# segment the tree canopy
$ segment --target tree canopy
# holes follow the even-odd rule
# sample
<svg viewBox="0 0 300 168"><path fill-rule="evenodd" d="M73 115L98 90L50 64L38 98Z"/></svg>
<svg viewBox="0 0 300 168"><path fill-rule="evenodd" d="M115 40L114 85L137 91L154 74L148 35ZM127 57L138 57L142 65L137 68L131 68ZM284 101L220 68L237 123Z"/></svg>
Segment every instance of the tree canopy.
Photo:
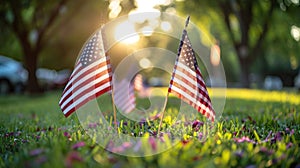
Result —
<svg viewBox="0 0 300 168"><path fill-rule="evenodd" d="M17 0L13 1L7 0L1 0L0 15L0 20L2 32L6 32L3 36L5 40L0 42L4 44L1 48L3 54L13 57L18 57L13 54L19 55L29 73L28 86L28 91L33 93L41 91L35 74L37 69L41 65L51 66L54 68L62 68L71 67L69 62L74 62L79 51L80 47L91 33L91 31L95 31L98 26L106 20L105 14L101 15L105 10L100 11L107 8L106 3L93 1L87 2L79 0L75 1L61 0L48 1L30 0ZM99 22L96 22L96 11L99 11ZM84 11L84 15L80 13ZM73 50L77 48L77 52ZM68 54L72 54L71 58Z"/></svg>
<svg viewBox="0 0 300 168"><path fill-rule="evenodd" d="M295 0L264 0L266 1L254 0L249 1L243 0L229 0L211 1L207 0L203 1L193 0L177 1L173 0L156 8L162 11L176 11L183 16L191 15L192 22L196 23L202 31L206 32L212 42L219 42L221 49L221 56L225 69L228 81L238 81L245 87L249 87L250 83L250 73L256 73L264 75L277 75L283 78L288 75L289 81L292 81L293 75L296 75L300 62L299 50L300 46L300 18L299 1ZM0 49L0 54L9 56L23 61L29 73L29 80L28 87L29 91L34 92L39 90L35 72L38 67L45 67L53 69L58 69L73 68L75 60L83 44L93 32L101 26L120 15L127 14L138 6L137 0L121 1L115 6L111 5L112 1L106 1L92 0L88 2L81 0L72 1L66 0L56 0L47 2L36 0L1 0L0 13L1 34ZM166 46L179 47L173 40L168 41L150 40L148 42L154 45L159 45L162 43Z"/></svg>
<svg viewBox="0 0 300 168"><path fill-rule="evenodd" d="M299 15L299 2L289 1L282 1L270 0L264 1L254 0L250 1L236 0L208 1L203 1L191 0L177 3L182 12L191 14L196 21L211 32L215 38L214 40L220 40L223 56L223 60L230 56L230 50L233 50L240 67L240 77L239 79L244 87L249 87L250 83L249 79L251 68L257 59L267 59L267 56L272 55L273 50L280 50L277 54L289 59L289 57L293 57L299 62L299 56L295 56L294 52L299 48L299 41L294 40L290 34L291 26L300 24L299 19L295 16ZM196 6L198 10L193 10ZM288 41L288 46L284 44ZM231 68L228 64L226 68Z"/></svg>

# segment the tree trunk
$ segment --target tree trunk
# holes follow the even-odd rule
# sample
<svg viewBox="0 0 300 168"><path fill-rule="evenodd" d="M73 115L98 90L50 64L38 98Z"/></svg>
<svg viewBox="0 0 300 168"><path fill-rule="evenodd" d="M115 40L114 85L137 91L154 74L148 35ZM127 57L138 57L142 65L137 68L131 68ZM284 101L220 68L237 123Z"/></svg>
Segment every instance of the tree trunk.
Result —
<svg viewBox="0 0 300 168"><path fill-rule="evenodd" d="M32 52L32 55L30 55L26 54L25 59L25 65L28 71L28 77L27 86L26 90L31 94L41 93L42 91L42 90L39 85L36 75L37 65L37 53Z"/></svg>
<svg viewBox="0 0 300 168"><path fill-rule="evenodd" d="M240 74L241 86L245 88L250 88L250 83L249 76L250 70L249 72L250 65L251 63L247 61L248 60L240 57L239 56L240 66L241 71Z"/></svg>

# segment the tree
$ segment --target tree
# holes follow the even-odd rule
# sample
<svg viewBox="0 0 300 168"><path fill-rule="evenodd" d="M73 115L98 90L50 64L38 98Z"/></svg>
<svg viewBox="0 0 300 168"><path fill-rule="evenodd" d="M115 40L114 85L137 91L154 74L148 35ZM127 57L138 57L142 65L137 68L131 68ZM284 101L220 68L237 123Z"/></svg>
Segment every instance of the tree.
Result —
<svg viewBox="0 0 300 168"><path fill-rule="evenodd" d="M24 64L28 71L28 82L27 89L30 93L34 93L41 92L41 88L39 86L36 75L37 63L39 55L45 46L47 42L46 36L47 32L55 22L58 20L59 16L63 10L67 0L44 1L36 0L1 0L0 15L0 23L6 27L7 29L11 30L18 40L22 49L24 60Z"/></svg>
<svg viewBox="0 0 300 168"><path fill-rule="evenodd" d="M250 87L249 76L251 66L258 57L262 56L261 53L267 53L262 51L265 40L270 30L270 26L274 20L273 17L275 10L285 13L281 9L283 5L287 8L293 6L298 6L289 1L289 4L285 4L285 1L278 4L279 1L273 0L262 1L258 0L231 0L209 1L202 1L194 0L192 1L185 2L181 6L183 11L187 11L194 15L196 19L201 20L200 16L211 15L210 18L215 18L209 21L214 21L214 23L210 23L210 27L216 22L220 31L224 27L227 31L226 41L230 41L233 47L239 63L241 72L240 75L240 80L243 87ZM196 6L199 7L199 10L190 10ZM221 26L217 24L220 22ZM214 26L212 29L216 29ZM283 36L281 33L279 36ZM220 36L224 36L219 34L218 34ZM286 34L290 32L286 32Z"/></svg>

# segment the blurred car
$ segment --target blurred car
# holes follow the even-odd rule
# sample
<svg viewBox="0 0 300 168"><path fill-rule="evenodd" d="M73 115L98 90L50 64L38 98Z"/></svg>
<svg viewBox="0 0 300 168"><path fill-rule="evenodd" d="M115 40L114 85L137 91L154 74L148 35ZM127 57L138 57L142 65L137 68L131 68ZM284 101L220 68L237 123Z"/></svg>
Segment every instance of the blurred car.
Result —
<svg viewBox="0 0 300 168"><path fill-rule="evenodd" d="M163 78L157 77L151 77L148 81L149 86L155 87L159 87L166 86L166 84L164 84L164 82Z"/></svg>
<svg viewBox="0 0 300 168"><path fill-rule="evenodd" d="M299 70L299 74L295 77L294 82L295 87L299 89L297 90L300 90L300 72Z"/></svg>
<svg viewBox="0 0 300 168"><path fill-rule="evenodd" d="M21 63L10 58L4 56L0 56L0 94L6 94L10 92L14 92L18 93L23 91L27 82L28 74L27 70L23 67Z"/></svg>
<svg viewBox="0 0 300 168"><path fill-rule="evenodd" d="M38 68L36 72L36 75L40 85L45 89L48 90L64 87L68 81L70 74L71 76L71 71L67 69L59 71L54 70L45 68Z"/></svg>
<svg viewBox="0 0 300 168"><path fill-rule="evenodd" d="M264 81L264 88L267 90L281 90L283 87L283 83L281 79L279 77L275 76L267 76Z"/></svg>

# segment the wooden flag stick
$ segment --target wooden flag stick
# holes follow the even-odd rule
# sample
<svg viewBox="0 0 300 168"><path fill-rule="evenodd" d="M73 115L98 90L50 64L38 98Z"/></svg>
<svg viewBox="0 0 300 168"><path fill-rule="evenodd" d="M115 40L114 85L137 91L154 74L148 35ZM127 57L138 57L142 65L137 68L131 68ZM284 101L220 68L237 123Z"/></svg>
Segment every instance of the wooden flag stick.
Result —
<svg viewBox="0 0 300 168"><path fill-rule="evenodd" d="M117 124L116 113L116 109L114 101L114 90L112 85L112 91L111 95L112 101L112 105L114 117L114 123L116 131L117 131Z"/></svg>
<svg viewBox="0 0 300 168"><path fill-rule="evenodd" d="M164 104L161 117L160 120L159 129L158 127L157 135L159 136L160 131L162 123L164 116L165 111L168 100L169 94L169 92L167 92L167 94Z"/></svg>
<svg viewBox="0 0 300 168"><path fill-rule="evenodd" d="M168 103L169 92L167 92L167 94L164 104L162 112L162 117L161 115L159 127L157 133L158 137L159 136L161 127L162 126L162 122L164 117L164 114L166 109L167 101ZM189 15L186 20L184 29L186 29L189 23L190 17ZM178 54L180 54L179 52ZM178 56L179 58L179 55Z"/></svg>
<svg viewBox="0 0 300 168"><path fill-rule="evenodd" d="M185 29L186 29L189 23L190 17L191 16L188 16L185 23Z"/></svg>

